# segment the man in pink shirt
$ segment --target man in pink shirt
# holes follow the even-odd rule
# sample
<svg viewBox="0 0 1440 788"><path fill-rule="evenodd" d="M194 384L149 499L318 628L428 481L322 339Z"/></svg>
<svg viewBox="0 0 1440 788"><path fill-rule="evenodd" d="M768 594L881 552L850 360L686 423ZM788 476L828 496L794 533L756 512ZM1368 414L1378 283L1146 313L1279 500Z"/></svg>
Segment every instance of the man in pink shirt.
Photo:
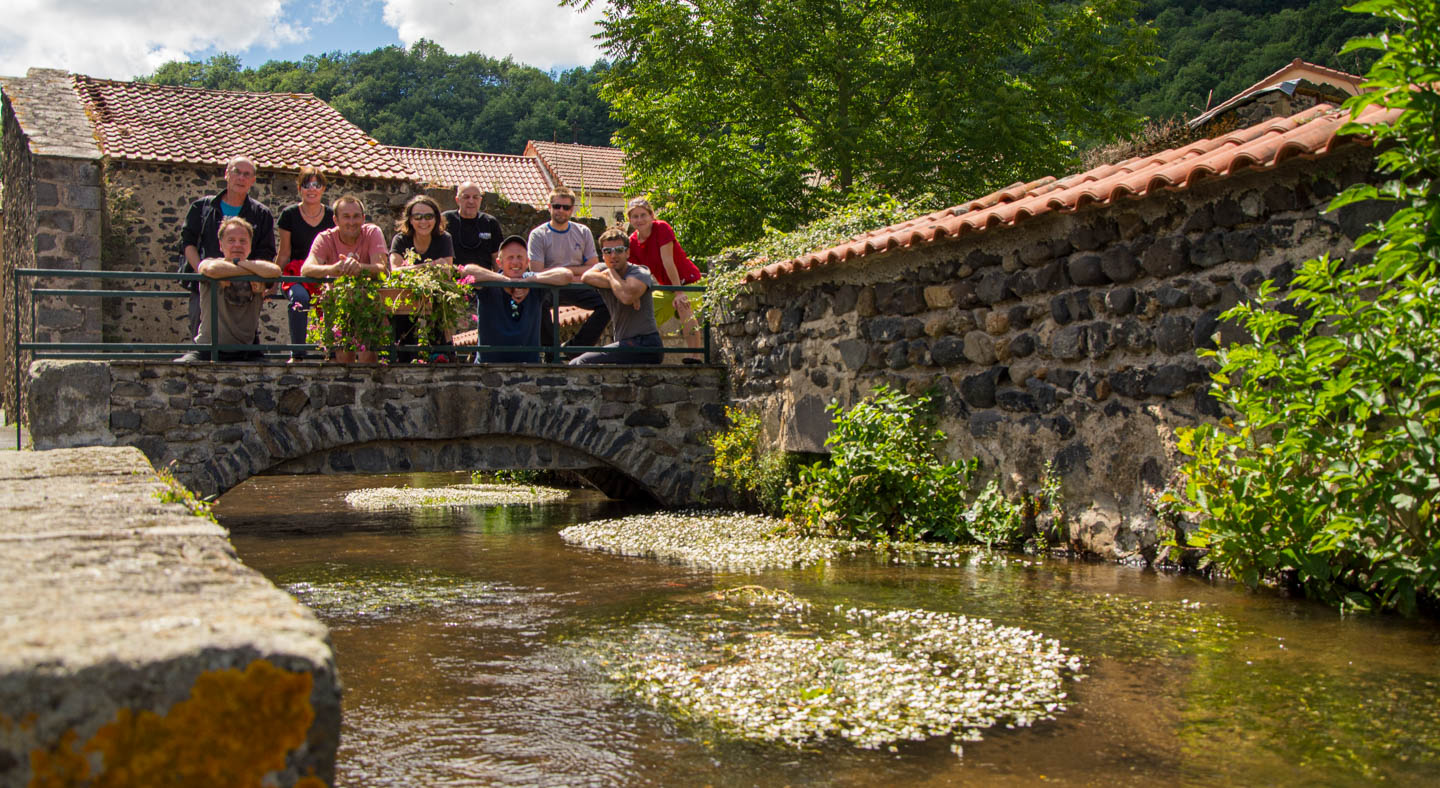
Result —
<svg viewBox="0 0 1440 788"><path fill-rule="evenodd" d="M351 195L344 195L335 200L332 206L336 226L319 234L312 245L310 253L301 269L301 276L321 278L355 275L364 272L378 275L388 270L388 251L380 228L365 221L365 211L362 201Z"/></svg>

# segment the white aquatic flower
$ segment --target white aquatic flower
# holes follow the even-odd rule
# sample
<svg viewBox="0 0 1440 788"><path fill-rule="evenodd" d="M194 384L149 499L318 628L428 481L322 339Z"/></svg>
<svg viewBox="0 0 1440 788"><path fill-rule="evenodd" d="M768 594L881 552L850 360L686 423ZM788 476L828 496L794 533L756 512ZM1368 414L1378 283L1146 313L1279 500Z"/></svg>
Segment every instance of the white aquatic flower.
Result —
<svg viewBox="0 0 1440 788"><path fill-rule="evenodd" d="M570 496L568 490L532 485L480 484L463 484L433 488L370 488L353 491L344 496L346 503L353 508L364 509L457 507L480 505L520 505L557 502Z"/></svg>

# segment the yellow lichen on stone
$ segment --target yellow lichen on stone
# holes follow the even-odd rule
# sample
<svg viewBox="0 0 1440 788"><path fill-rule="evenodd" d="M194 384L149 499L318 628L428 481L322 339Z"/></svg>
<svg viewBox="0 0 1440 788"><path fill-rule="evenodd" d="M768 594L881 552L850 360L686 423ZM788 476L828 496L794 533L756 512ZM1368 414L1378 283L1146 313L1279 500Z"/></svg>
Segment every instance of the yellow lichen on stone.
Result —
<svg viewBox="0 0 1440 788"><path fill-rule="evenodd" d="M121 709L113 722L102 727L84 746L82 752L101 755L101 773L92 775L86 757L75 750L73 730L52 751L35 750L31 752L32 788L56 785L83 785L98 788L141 786L257 786L266 774L284 769L286 753L303 744L315 715L310 703L312 675L283 670L264 660L256 660L242 672L232 669L207 672L196 678L189 698L176 704L163 716L144 710ZM325 784L310 776L296 782L305 788Z"/></svg>
<svg viewBox="0 0 1440 788"><path fill-rule="evenodd" d="M81 784L89 778L90 765L86 757L74 749L77 733L73 730L67 730L55 748L51 750L38 749L32 750L30 759L32 774L29 788L64 788Z"/></svg>

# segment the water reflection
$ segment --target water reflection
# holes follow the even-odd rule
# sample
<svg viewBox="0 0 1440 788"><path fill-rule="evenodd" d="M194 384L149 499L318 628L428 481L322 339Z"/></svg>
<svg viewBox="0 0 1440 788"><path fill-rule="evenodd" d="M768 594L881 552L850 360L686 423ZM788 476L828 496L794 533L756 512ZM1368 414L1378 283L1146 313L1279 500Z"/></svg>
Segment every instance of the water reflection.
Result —
<svg viewBox="0 0 1440 788"><path fill-rule="evenodd" d="M1055 561L978 561L960 568L903 567L862 558L801 570L734 576L567 547L555 534L568 524L625 513L623 505L584 494L555 505L376 512L354 512L342 503L346 491L377 486L441 486L465 481L452 473L401 476L255 477L225 496L216 510L244 560L313 604L330 626L346 694L338 779L345 785L717 785L1032 784L1040 780L1073 784L1219 783L1433 784L1440 769L1440 641L1434 624L1338 617L1326 608L1124 567ZM797 751L727 741L702 725L673 721L616 693L586 642L649 620L661 622L674 602L747 582L782 588L819 604L918 607L976 615L1040 631L1086 656L1086 678L1071 687L1071 708L1058 719L1029 729L992 731L957 761L942 741L905 745L895 754L828 745Z"/></svg>

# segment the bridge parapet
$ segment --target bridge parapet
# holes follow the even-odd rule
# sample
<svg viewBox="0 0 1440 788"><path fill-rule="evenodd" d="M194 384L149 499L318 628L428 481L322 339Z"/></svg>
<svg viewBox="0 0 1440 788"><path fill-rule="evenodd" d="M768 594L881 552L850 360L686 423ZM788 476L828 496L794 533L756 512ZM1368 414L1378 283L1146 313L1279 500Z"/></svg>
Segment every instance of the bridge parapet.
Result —
<svg viewBox="0 0 1440 788"><path fill-rule="evenodd" d="M529 365L484 366L462 365L410 366L317 364L177 364L143 361L40 361L30 365L28 401L32 440L39 449L92 445L130 445L141 449L158 468L173 464L175 477L201 495L215 495L258 473L546 468L578 470L607 489L637 488L664 505L683 505L706 500L709 478L705 435L723 426L728 391L724 368L709 366L625 366L570 368Z"/></svg>

